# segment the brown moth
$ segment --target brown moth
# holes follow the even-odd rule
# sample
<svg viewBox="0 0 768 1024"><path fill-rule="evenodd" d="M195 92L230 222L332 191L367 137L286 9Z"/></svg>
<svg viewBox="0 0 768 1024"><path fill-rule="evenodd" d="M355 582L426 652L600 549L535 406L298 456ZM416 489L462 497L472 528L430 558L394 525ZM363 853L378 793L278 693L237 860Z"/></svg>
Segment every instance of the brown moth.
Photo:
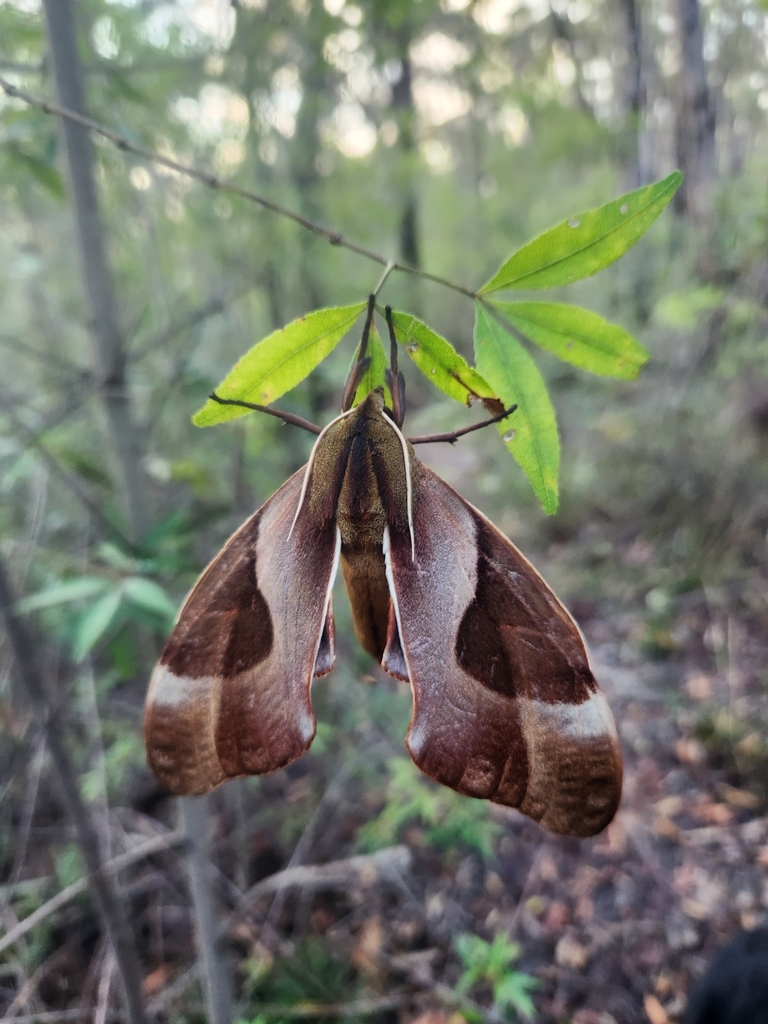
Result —
<svg viewBox="0 0 768 1024"><path fill-rule="evenodd" d="M393 365L393 414L378 388L353 409L347 409L320 432L307 465L295 474L237 531L203 573L185 601L152 678L146 702L145 733L149 763L160 782L174 794L202 794L231 777L270 772L294 761L309 748L316 730L309 692L313 677L330 673L334 662L334 626L331 591L339 562L351 603L355 629L362 645L392 677L411 683L414 707L405 743L414 762L429 776L461 793L514 807L554 832L584 836L596 834L613 819L621 795L622 761L615 725L609 707L592 674L581 633L564 607L520 551L484 516L421 462L401 431L402 379Z"/></svg>

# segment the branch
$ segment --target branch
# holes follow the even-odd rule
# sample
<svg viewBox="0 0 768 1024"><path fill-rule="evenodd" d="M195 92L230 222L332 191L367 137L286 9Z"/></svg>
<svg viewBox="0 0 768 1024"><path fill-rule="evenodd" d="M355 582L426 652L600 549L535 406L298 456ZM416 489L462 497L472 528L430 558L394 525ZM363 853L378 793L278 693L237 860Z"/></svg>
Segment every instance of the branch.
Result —
<svg viewBox="0 0 768 1024"><path fill-rule="evenodd" d="M69 473L50 452L35 433L15 413L15 401L0 388L0 408L8 418L16 433L22 435L27 445L38 453L51 470L69 488L85 509L100 525L107 534L111 535L130 551L135 551L135 546L118 527L114 525L97 502L92 499L78 478Z"/></svg>
<svg viewBox="0 0 768 1024"><path fill-rule="evenodd" d="M226 181L208 171L184 164L145 147L137 145L103 125L70 109L43 100L15 86L4 78L0 76L0 86L8 96L18 99L37 109L73 122L106 139L119 149L197 180L210 188L237 196L291 221L308 231L323 238L331 245L344 248L389 270L408 274L428 280L473 299L477 296L474 291L445 278L438 276L401 262L393 262L380 254L349 239L339 232L328 229L271 200Z"/></svg>
<svg viewBox="0 0 768 1024"><path fill-rule="evenodd" d="M411 853L407 846L399 845L378 851L370 855L358 855L324 864L290 867L267 877L258 882L244 894L240 905L231 916L226 924L230 925L259 899L286 889L296 887L318 890L348 887L353 880L367 884L374 884L382 878L400 875L410 870L412 859Z"/></svg>
<svg viewBox="0 0 768 1024"><path fill-rule="evenodd" d="M33 912L19 922L0 939L0 954L20 940L26 933L62 908L88 889L88 879L83 877L63 889ZM103 873L112 875L154 854L181 844L186 840L183 830L176 830L155 837L145 842L105 863L102 868Z"/></svg>
<svg viewBox="0 0 768 1024"><path fill-rule="evenodd" d="M16 599L10 584L4 563L0 560L0 614L4 622L12 654L20 676L39 722L46 722L46 739L66 809L75 827L88 876L88 882L102 922L115 955L124 991L126 1013L130 1024L145 1024L146 1020L141 992L141 971L134 941L113 877L105 873L97 834L91 815L80 794L78 777L67 748L59 715L51 712L49 700L50 684L40 671L38 663L39 645L35 643L24 622L15 610Z"/></svg>

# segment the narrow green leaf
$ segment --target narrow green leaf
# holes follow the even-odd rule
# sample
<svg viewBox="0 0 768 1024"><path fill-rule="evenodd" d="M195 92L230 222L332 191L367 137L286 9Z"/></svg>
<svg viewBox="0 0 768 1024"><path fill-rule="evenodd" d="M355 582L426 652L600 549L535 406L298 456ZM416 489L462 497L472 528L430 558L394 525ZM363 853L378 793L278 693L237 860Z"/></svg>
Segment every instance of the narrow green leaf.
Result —
<svg viewBox="0 0 768 1024"><path fill-rule="evenodd" d="M480 295L504 289L537 289L561 286L593 275L611 264L637 242L668 204L682 181L682 172L676 171L664 179L622 196L600 207L577 215L544 232L525 245L506 260L495 274L480 290Z"/></svg>
<svg viewBox="0 0 768 1024"><path fill-rule="evenodd" d="M517 403L518 408L509 418L499 423L498 428L510 452L526 474L545 512L555 514L558 504L558 477L560 446L555 415L544 380L534 361L520 343L499 323L482 303L476 303L475 350L478 369L500 396L505 406Z"/></svg>
<svg viewBox="0 0 768 1024"><path fill-rule="evenodd" d="M393 321L398 341L405 345L409 356L429 380L444 393L458 402L470 406L474 401L486 399L492 400L498 397L492 388L476 369L471 367L449 342L420 320L408 313L393 311Z"/></svg>
<svg viewBox="0 0 768 1024"><path fill-rule="evenodd" d="M108 581L97 577L86 576L56 584L45 590L19 601L16 607L19 613L25 613L51 607L57 605L90 598L103 591L108 585Z"/></svg>
<svg viewBox="0 0 768 1024"><path fill-rule="evenodd" d="M649 357L648 353L636 339L622 328L605 320L594 312L570 304L534 302L502 302L493 300L493 304L515 328L535 343L567 362L596 374L624 379L635 379L640 369Z"/></svg>
<svg viewBox="0 0 768 1024"><path fill-rule="evenodd" d="M385 404L391 408L392 400L390 391L386 384L385 373L389 363L382 341L374 325L372 325L369 335L367 350L367 355L371 357L371 362L356 391L353 404L356 405L363 401L368 394L378 387L382 387L384 391ZM352 364L356 361L359 351L359 345Z"/></svg>
<svg viewBox="0 0 768 1024"><path fill-rule="evenodd" d="M73 656L76 662L82 661L104 635L117 616L122 601L123 593L121 587L108 592L96 602L92 606L85 614L78 625L73 644Z"/></svg>
<svg viewBox="0 0 768 1024"><path fill-rule="evenodd" d="M219 397L238 399L268 406L303 380L333 349L354 323L365 308L365 302L352 305L316 310L264 338L240 359L216 390ZM232 406L222 406L211 400L192 417L197 426L209 426L248 414L248 410Z"/></svg>
<svg viewBox="0 0 768 1024"><path fill-rule="evenodd" d="M123 580L123 588L125 596L130 603L145 610L161 616L173 622L178 609L176 604L157 583L145 577L131 577Z"/></svg>

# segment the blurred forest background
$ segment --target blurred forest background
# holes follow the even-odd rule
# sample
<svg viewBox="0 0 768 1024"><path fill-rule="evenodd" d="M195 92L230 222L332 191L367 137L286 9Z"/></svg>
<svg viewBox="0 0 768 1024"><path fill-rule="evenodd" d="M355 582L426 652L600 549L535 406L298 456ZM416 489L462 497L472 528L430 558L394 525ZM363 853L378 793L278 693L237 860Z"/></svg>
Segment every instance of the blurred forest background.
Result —
<svg viewBox="0 0 768 1024"><path fill-rule="evenodd" d="M561 292L632 331L652 354L638 382L603 381L542 356L563 439L560 513L548 519L493 430L419 454L518 543L573 610L584 630L619 726L628 767L623 809L605 834L589 841L552 837L514 812L458 797L419 776L402 745L411 705L408 691L383 675L354 640L343 590L336 595L337 669L313 688L319 731L310 754L274 776L229 784L177 823L175 803L158 790L145 765L140 724L146 680L183 594L229 533L306 460L312 438L262 415L200 431L189 418L240 355L267 333L313 308L362 300L376 286L382 268L271 213L94 138L77 172L93 178L98 204L87 232L78 231L58 120L18 98L0 94L0 460L2 554L56 708L82 797L96 822L101 860L124 857L114 879L135 939L147 1015L170 1021L364 1020L428 1024L533 1019L584 1024L679 1021L687 992L720 941L768 916L768 657L768 8L758 0L98 0L0 1L0 76L14 87L72 108L81 78L85 113L135 144L213 172L391 258L475 289L515 247L552 224L680 167L687 178L670 209L628 255L596 277ZM4 1020L122 1020L119 972L85 884L78 838L61 806L50 748L4 642L0 651L0 1003ZM419 276L393 273L381 299L423 316L471 359L472 302ZM352 337L281 405L322 424L335 415L357 337ZM411 372L407 377L411 434L463 427L472 419ZM203 844L188 881L183 833ZM46 16L58 25L59 56L47 43ZM197 966L194 933L210 955ZM77 46L65 51L74 10Z"/></svg>

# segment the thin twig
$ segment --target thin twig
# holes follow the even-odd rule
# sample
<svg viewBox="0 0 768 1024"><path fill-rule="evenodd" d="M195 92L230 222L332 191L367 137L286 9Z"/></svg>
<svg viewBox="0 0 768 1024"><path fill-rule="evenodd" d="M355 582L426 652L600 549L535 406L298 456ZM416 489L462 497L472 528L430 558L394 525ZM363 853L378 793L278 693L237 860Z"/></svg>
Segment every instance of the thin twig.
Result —
<svg viewBox="0 0 768 1024"><path fill-rule="evenodd" d="M115 538L128 550L134 550L134 546L121 530L111 522L99 504L92 500L79 480L65 470L37 436L16 414L13 401L4 391L0 390L0 408L9 419L16 433L21 434L28 446L36 451L59 479L69 488L86 510L100 525L105 532Z"/></svg>
<svg viewBox="0 0 768 1024"><path fill-rule="evenodd" d="M87 878L81 878L62 890L6 933L0 940L0 953L17 942L29 931L87 890L89 883ZM177 830L153 838L105 863L101 870L104 875L112 875L152 855L182 844L185 838L183 831Z"/></svg>
<svg viewBox="0 0 768 1024"><path fill-rule="evenodd" d="M95 1013L95 1009L86 1009L79 1008L66 1010L36 1013L13 1017L13 1024L66 1024L66 1022L74 1022L80 1024L85 1019L89 1018ZM121 1021L125 1019L119 1012L109 1011L107 1015L107 1021Z"/></svg>
<svg viewBox="0 0 768 1024"><path fill-rule="evenodd" d="M234 912L227 923L231 924L244 913L259 899L285 889L295 887L318 889L347 888L353 879L370 884L409 871L412 861L411 853L407 846L399 845L383 849L370 855L358 855L324 864L288 868L267 877L258 882L245 893L240 905Z"/></svg>
<svg viewBox="0 0 768 1024"><path fill-rule="evenodd" d="M82 126L109 141L119 149L197 180L211 188L234 195L258 205L275 214L290 220L312 233L323 238L334 246L344 248L372 262L396 271L419 277L460 293L472 299L476 298L475 292L450 280L400 262L393 262L380 254L346 238L339 232L328 229L271 200L226 181L207 171L184 164L145 147L136 145L126 138L97 122L76 112L41 99L15 86L0 76L0 87L11 97L16 98L41 111L64 118Z"/></svg>
<svg viewBox="0 0 768 1024"><path fill-rule="evenodd" d="M346 762L336 774L326 789L294 849L287 865L281 874L299 867L305 859L313 843L317 830L321 823L328 824L332 806L336 804L355 768L353 762ZM282 887L276 891L274 900L265 920L267 927L272 925L280 918L286 897L286 888Z"/></svg>
<svg viewBox="0 0 768 1024"><path fill-rule="evenodd" d="M452 444L462 436L485 427L496 423L506 418L510 415L518 408L516 404L493 417L457 431L446 433L440 433L420 436L408 439L411 444L420 444L436 442L446 442Z"/></svg>
<svg viewBox="0 0 768 1024"><path fill-rule="evenodd" d="M293 1019L324 1017L351 1017L375 1014L387 1010L395 1009L413 1000L413 992L399 992L383 997L354 1000L346 1003L327 1004L312 1002L303 1002L292 1006L264 1004L258 1006L258 1014L268 1017L283 1017Z"/></svg>

